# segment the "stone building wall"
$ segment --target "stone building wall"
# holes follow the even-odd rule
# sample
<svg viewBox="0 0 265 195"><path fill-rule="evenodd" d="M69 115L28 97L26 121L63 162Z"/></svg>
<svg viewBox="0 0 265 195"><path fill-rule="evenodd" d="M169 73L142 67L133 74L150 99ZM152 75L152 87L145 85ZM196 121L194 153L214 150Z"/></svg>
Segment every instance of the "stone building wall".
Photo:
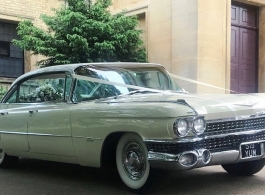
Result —
<svg viewBox="0 0 265 195"><path fill-rule="evenodd" d="M6 20L12 22L17 22L21 20L22 19L29 19L33 21L36 25L40 27L44 27L43 24L40 19L40 14L46 14L50 15L54 13L52 10L53 8L57 8L62 5L64 5L64 0L37 0L39 1L33 0L1 0L0 3L0 20Z"/></svg>
<svg viewBox="0 0 265 195"><path fill-rule="evenodd" d="M229 35L227 27L227 17L230 17L229 13L231 4L231 0L220 0L216 1L210 0L163 0L163 4L158 0L153 0L149 1L143 0L128 0L124 1L118 0L113 0L113 9L122 10L122 7L128 10L140 10L142 5L146 4L145 10L142 10L146 14L147 34L146 44L148 49L148 58L149 62L159 63L164 65L170 72L178 75L214 85L224 88L228 86L226 83L226 78L229 73L229 49L230 45L229 40ZM224 91L206 88L206 87L178 80L182 87L191 92L203 93L207 92L218 93L224 93Z"/></svg>
<svg viewBox="0 0 265 195"><path fill-rule="evenodd" d="M163 4L160 0L113 0L112 11L115 13L124 9L128 10L128 14L136 14L145 13L145 20L146 42L149 62L161 63L172 73L216 86L222 88L230 89L230 73L231 19L231 10L232 0L163 0ZM242 3L252 5L259 7L258 52L258 92L265 92L265 25L265 0L234 0ZM193 93L226 93L226 91L207 87L178 80L182 87Z"/></svg>
<svg viewBox="0 0 265 195"><path fill-rule="evenodd" d="M9 23L17 23L22 20L25 19L31 20L36 26L43 28L45 28L45 26L41 20L40 17L41 14L45 14L50 15L54 14L53 9L54 8L58 8L61 6L65 5L65 1L63 0L37 0L39 1L33 0L1 0L0 3L0 21L6 22ZM25 72L27 72L36 68L35 66L36 62L44 57L39 56L35 56L33 57L28 53L30 52L25 52L24 59L25 57Z"/></svg>

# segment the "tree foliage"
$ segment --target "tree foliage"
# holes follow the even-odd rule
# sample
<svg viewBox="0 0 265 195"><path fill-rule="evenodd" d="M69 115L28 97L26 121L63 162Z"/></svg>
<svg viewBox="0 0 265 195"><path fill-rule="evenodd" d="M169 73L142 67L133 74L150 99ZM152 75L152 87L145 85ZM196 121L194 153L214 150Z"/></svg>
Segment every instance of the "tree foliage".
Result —
<svg viewBox="0 0 265 195"><path fill-rule="evenodd" d="M43 60L36 63L41 67L62 64L74 63L97 62L107 62L121 61L142 62L146 62L146 54L145 50L142 46L143 43L140 37L142 31L137 29L138 23L137 17L133 16L128 17L121 13L113 16L108 9L111 4L111 0L98 0L95 2L91 0L67 0L67 5L55 10L55 16L41 15L41 18L47 26L47 31L33 25L32 21L26 20L19 23L18 30L19 40L13 40L14 44L25 50L32 51L35 55L40 54L48 58Z"/></svg>

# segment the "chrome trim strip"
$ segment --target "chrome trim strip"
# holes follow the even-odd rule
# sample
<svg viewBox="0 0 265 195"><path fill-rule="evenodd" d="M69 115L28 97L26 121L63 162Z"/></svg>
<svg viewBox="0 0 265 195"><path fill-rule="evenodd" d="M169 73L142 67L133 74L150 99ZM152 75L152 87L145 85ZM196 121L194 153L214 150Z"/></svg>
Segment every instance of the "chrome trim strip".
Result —
<svg viewBox="0 0 265 195"><path fill-rule="evenodd" d="M95 138L91 137L77 136L73 136L73 138L80 138L92 140L102 140L102 138Z"/></svg>
<svg viewBox="0 0 265 195"><path fill-rule="evenodd" d="M252 115L243 115L235 117L226 118L220 119L206 120L206 123L211 123L226 122L231 122L239 120L247 120L252 119L265 118L265 117L264 113L258 113L255 115L256 114Z"/></svg>
<svg viewBox="0 0 265 195"><path fill-rule="evenodd" d="M5 134L17 134L22 135L26 135L29 133L21 132L16 132L4 131L0 131L0 133Z"/></svg>
<svg viewBox="0 0 265 195"><path fill-rule="evenodd" d="M63 135L48 134L34 133L17 132L4 131L0 131L0 134L10 134L25 135L41 136L57 137L68 137L77 138L81 138L89 140L102 140L102 138L97 138L89 137L79 136Z"/></svg>
<svg viewBox="0 0 265 195"><path fill-rule="evenodd" d="M27 133L27 135L40 136L56 137L73 137L70 135L60 135L48 134L34 133Z"/></svg>
<svg viewBox="0 0 265 195"><path fill-rule="evenodd" d="M73 137L70 135L62 135L48 134L34 133L17 132L2 131L0 131L1 134L9 134L24 135L29 135L38 136L42 136L57 137Z"/></svg>
<svg viewBox="0 0 265 195"><path fill-rule="evenodd" d="M152 139L148 139L142 141L146 142L164 143L188 143L193 142L200 141L208 139L217 138L222 138L235 135L246 135L259 133L265 131L265 129L260 129L262 130L252 130L243 132L239 132L223 134L218 135L206 136L187 138L180 138L177 140L164 140L160 139L158 140Z"/></svg>
<svg viewBox="0 0 265 195"><path fill-rule="evenodd" d="M148 160L151 161L171 161L175 162L176 160L177 158L178 160L179 155L164 153L155 152L149 151L148 154Z"/></svg>

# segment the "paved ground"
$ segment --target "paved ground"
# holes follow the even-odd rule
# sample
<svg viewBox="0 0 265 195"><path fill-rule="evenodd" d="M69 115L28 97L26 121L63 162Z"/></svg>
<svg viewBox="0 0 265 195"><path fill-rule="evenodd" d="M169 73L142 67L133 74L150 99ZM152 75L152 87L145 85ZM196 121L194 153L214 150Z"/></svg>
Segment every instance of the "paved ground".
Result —
<svg viewBox="0 0 265 195"><path fill-rule="evenodd" d="M113 170L106 169L108 170L95 169L60 163L47 162L27 159L20 159L18 167L14 169L4 170L0 170L0 195L86 195L97 195L102 194L110 195L115 194L124 195L130 194L123 185L119 178L118 174ZM252 177L247 177L243 178L230 176L219 166L214 166L183 172L171 172L163 173L156 181L152 195L173 194L211 195L233 195L237 194L244 195L265 195L265 169Z"/></svg>

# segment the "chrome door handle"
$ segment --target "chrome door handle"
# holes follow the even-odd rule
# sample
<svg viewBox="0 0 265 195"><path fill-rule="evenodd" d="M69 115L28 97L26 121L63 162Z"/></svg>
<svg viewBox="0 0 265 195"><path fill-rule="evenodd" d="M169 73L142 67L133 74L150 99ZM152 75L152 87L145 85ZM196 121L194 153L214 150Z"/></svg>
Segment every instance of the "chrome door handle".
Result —
<svg viewBox="0 0 265 195"><path fill-rule="evenodd" d="M37 114L38 110L29 110L29 113L32 114L35 112L36 112Z"/></svg>

